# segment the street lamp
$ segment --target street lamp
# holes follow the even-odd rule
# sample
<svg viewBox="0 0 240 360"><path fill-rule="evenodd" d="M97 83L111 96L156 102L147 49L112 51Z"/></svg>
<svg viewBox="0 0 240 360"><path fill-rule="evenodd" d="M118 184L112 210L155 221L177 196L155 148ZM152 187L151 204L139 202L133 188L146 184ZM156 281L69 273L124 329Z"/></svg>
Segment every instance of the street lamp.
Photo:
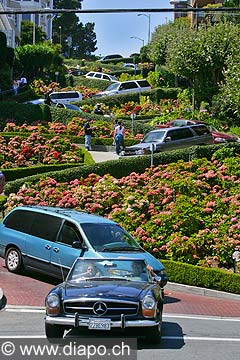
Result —
<svg viewBox="0 0 240 360"><path fill-rule="evenodd" d="M141 41L142 41L142 46L144 46L144 39L134 36L129 37L132 39L137 39Z"/></svg>
<svg viewBox="0 0 240 360"><path fill-rule="evenodd" d="M149 14L139 14L136 16L144 16L148 18L148 44L150 43L151 31L151 15Z"/></svg>
<svg viewBox="0 0 240 360"><path fill-rule="evenodd" d="M61 40L61 31L62 27L60 25L59 28L59 42L60 46L62 41Z"/></svg>

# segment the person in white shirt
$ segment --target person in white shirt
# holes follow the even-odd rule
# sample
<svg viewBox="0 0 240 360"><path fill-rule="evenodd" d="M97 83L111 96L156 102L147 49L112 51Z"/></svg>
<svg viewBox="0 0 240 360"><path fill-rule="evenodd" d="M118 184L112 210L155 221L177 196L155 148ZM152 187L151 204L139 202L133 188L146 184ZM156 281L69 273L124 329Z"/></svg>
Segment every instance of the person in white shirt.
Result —
<svg viewBox="0 0 240 360"><path fill-rule="evenodd" d="M114 132L114 137L116 153L118 155L120 154L121 148L124 149L124 130L125 130L121 122L122 121L119 121L117 126L115 127Z"/></svg>
<svg viewBox="0 0 240 360"><path fill-rule="evenodd" d="M234 273L236 273L237 272L238 264L240 260L239 248L237 247L236 246L234 253L233 251L232 257L234 264Z"/></svg>

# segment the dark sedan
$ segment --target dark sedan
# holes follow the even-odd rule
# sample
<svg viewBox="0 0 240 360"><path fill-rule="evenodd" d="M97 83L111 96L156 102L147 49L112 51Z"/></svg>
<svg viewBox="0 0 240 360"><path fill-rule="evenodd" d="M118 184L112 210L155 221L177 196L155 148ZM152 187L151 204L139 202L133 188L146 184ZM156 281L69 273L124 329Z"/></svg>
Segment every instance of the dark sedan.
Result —
<svg viewBox="0 0 240 360"><path fill-rule="evenodd" d="M88 259L78 258L73 265L65 282L54 288L46 297L46 308L45 327L46 335L48 339L64 337L65 330L69 330L75 328L88 330L90 332L97 331L101 332L118 330L136 336L144 336L148 342L155 343L160 342L161 337L163 302L163 290L160 286L160 278L155 275L150 267L148 267L143 259L120 258L110 259Z"/></svg>

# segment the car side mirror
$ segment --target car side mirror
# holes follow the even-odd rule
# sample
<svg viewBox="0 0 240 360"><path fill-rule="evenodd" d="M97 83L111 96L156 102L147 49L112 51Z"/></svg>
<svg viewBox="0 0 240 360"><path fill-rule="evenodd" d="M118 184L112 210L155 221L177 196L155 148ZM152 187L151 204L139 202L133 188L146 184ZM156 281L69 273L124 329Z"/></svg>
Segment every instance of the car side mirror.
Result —
<svg viewBox="0 0 240 360"><path fill-rule="evenodd" d="M78 249L83 249L83 247L84 247L80 241L75 241L72 243L72 247Z"/></svg>
<svg viewBox="0 0 240 360"><path fill-rule="evenodd" d="M170 136L168 136L165 138L165 142L170 142L172 140Z"/></svg>

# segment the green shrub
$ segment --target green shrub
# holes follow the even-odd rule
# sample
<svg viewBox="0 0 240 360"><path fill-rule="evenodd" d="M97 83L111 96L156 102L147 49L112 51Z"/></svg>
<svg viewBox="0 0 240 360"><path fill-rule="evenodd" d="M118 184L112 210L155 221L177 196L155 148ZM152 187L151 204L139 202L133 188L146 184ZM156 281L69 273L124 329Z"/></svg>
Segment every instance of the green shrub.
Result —
<svg viewBox="0 0 240 360"><path fill-rule="evenodd" d="M206 288L238 294L240 294L240 278L239 274L231 273L227 271L215 268L205 268L188 264L172 261L164 260L160 260L165 267L168 278L169 281L188 285L201 287Z"/></svg>
<svg viewBox="0 0 240 360"><path fill-rule="evenodd" d="M10 120L14 121L17 125L21 125L25 123L30 124L36 121L51 121L51 114L48 105L38 105L24 104L20 104L16 102L0 102L0 115L1 125L0 129L2 130L4 128L6 120Z"/></svg>
<svg viewBox="0 0 240 360"><path fill-rule="evenodd" d="M140 96L147 96L155 103L159 103L161 99L177 99L178 94L179 90L178 88L156 88L158 89L154 89L146 91L141 92L141 94L137 93L128 93L117 95L100 97L96 97L84 100L79 103L79 105L89 104L94 105L99 102L103 103L110 107L111 108L115 106L119 106L125 103L133 101L137 103L140 103Z"/></svg>

